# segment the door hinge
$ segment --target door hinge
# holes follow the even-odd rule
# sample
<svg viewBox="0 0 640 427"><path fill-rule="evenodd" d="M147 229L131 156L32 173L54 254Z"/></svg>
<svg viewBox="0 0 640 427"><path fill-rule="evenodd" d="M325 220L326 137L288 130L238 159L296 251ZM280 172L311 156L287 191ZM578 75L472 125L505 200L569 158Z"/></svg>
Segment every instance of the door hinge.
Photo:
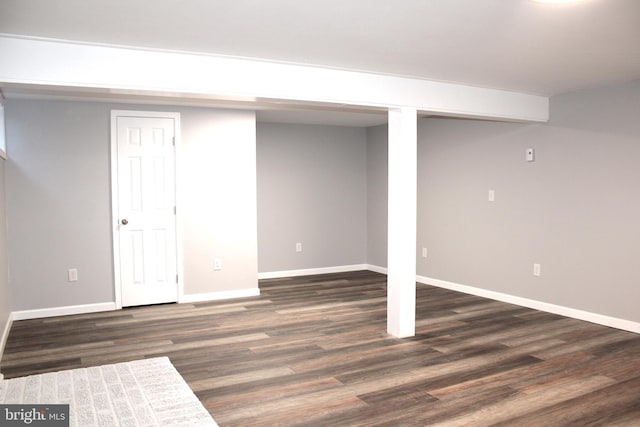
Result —
<svg viewBox="0 0 640 427"><path fill-rule="evenodd" d="M175 136L173 137L172 138L172 145L175 146L176 144L176 140Z"/></svg>
<svg viewBox="0 0 640 427"><path fill-rule="evenodd" d="M180 276L176 275L176 283L179 283L179 277Z"/></svg>
<svg viewBox="0 0 640 427"><path fill-rule="evenodd" d="M174 215L177 215L177 206L174 206Z"/></svg>

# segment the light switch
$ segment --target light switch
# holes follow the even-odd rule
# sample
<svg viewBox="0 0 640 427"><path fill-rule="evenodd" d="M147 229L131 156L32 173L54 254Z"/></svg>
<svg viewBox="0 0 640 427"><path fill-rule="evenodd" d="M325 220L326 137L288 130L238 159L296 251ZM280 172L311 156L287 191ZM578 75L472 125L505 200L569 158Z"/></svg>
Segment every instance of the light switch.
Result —
<svg viewBox="0 0 640 427"><path fill-rule="evenodd" d="M537 277L541 276L541 265L536 263L534 264L533 265L533 275Z"/></svg>

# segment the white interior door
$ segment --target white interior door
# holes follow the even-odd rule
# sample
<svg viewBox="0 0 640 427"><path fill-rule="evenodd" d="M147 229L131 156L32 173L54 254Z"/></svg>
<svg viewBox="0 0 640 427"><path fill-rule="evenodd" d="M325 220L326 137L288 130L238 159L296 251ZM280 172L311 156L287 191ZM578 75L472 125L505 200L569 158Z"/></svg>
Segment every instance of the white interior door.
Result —
<svg viewBox="0 0 640 427"><path fill-rule="evenodd" d="M121 306L130 306L174 302L178 300L177 261L175 167L175 151L176 119L171 117L141 117L120 115L115 111L112 117L112 129L116 135L114 160L116 164L117 182L113 197L116 226L114 240L116 258L116 287L120 286Z"/></svg>

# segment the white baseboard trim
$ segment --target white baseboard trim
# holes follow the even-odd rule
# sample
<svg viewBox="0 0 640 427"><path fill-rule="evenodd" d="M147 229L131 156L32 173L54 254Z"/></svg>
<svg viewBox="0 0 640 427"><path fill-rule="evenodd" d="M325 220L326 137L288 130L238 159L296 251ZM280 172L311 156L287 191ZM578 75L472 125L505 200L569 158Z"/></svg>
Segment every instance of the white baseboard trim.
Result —
<svg viewBox="0 0 640 427"><path fill-rule="evenodd" d="M181 303L189 303L210 301L240 298L258 296L260 295L260 289L256 287L257 288L248 288L236 290L222 291L194 294L187 294L182 296L179 301Z"/></svg>
<svg viewBox="0 0 640 427"><path fill-rule="evenodd" d="M29 310L15 311L13 313L13 320L23 320L58 316L78 314L82 314L105 311L112 311L117 309L115 302L107 302L105 303L101 303L78 305Z"/></svg>
<svg viewBox="0 0 640 427"><path fill-rule="evenodd" d="M530 299L474 287L422 276L416 276L417 282L487 298L543 311L606 326L628 331L636 333L640 333L640 323L572 308Z"/></svg>
<svg viewBox="0 0 640 427"><path fill-rule="evenodd" d="M357 264L355 265L349 265L329 267L306 269L292 270L268 272L258 273L258 279L268 279L288 277L293 277L311 275L348 272L363 270L368 270L369 266L366 264Z"/></svg>
<svg viewBox="0 0 640 427"><path fill-rule="evenodd" d="M13 313L10 312L7 317L3 331L1 336L0 337L0 360L2 360L2 358L7 340L9 335L13 320ZM0 380L2 380L2 375L0 372Z"/></svg>
<svg viewBox="0 0 640 427"><path fill-rule="evenodd" d="M368 270L383 274L387 274L387 269L388 268L384 267L373 265L368 264L367 267Z"/></svg>

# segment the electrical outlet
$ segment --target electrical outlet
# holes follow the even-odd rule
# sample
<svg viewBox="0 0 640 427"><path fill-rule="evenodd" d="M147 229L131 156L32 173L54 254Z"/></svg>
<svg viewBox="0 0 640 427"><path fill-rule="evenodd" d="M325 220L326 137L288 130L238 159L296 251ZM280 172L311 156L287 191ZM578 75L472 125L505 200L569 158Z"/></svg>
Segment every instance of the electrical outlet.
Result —
<svg viewBox="0 0 640 427"><path fill-rule="evenodd" d="M529 162L533 162L535 159L535 153L533 148L527 148L526 151L526 161Z"/></svg>
<svg viewBox="0 0 640 427"><path fill-rule="evenodd" d="M302 247L302 243L298 242L295 247L296 252L301 252L303 251Z"/></svg>
<svg viewBox="0 0 640 427"><path fill-rule="evenodd" d="M214 270L218 271L222 269L221 263L221 259L219 258L215 258L214 261Z"/></svg>
<svg viewBox="0 0 640 427"><path fill-rule="evenodd" d="M422 256L423 258L427 258L427 249L428 248L424 247L422 249Z"/></svg>
<svg viewBox="0 0 640 427"><path fill-rule="evenodd" d="M491 189L488 192L488 201L490 202L494 202L495 200L495 190Z"/></svg>
<svg viewBox="0 0 640 427"><path fill-rule="evenodd" d="M69 282L73 282L78 281L78 270L75 268L70 268L72 269L68 269L68 280Z"/></svg>
<svg viewBox="0 0 640 427"><path fill-rule="evenodd" d="M533 264L533 275L537 277L539 277L541 274L541 265L536 263L537 264Z"/></svg>

